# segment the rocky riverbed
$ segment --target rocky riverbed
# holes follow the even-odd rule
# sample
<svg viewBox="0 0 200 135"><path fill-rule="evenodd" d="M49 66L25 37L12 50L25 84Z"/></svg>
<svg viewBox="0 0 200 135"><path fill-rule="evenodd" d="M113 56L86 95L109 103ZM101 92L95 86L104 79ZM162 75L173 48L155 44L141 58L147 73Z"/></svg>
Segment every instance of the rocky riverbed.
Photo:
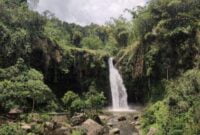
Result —
<svg viewBox="0 0 200 135"><path fill-rule="evenodd" d="M139 121L142 109L142 107L134 107L134 109L127 111L114 111L105 109L103 112L98 115L97 115L91 119L86 117L84 113L77 114L77 115L72 117L70 121L71 121L71 129L74 130L83 131L84 133L82 134L91 135L140 135L140 123Z"/></svg>
<svg viewBox="0 0 200 135"><path fill-rule="evenodd" d="M141 107L137 108L136 106L133 110L125 111L121 112L117 111L113 111L105 109L101 113L95 114L91 117L88 117L88 115L84 113L79 113L71 117L64 113L62 114L49 114L45 116L46 118L40 114L32 114L26 117L27 120L24 119L15 121L10 120L6 122L9 124L15 124L23 130L28 134L33 133L47 135L140 135L140 125L139 121L141 112ZM48 115L48 120L47 118Z"/></svg>

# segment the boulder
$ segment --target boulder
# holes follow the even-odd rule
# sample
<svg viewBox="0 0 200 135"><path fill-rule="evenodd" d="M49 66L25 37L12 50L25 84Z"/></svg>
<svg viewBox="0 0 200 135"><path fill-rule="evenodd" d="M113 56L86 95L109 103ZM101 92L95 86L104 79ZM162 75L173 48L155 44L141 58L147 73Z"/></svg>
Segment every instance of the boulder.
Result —
<svg viewBox="0 0 200 135"><path fill-rule="evenodd" d="M83 122L81 126L86 129L87 129L88 133L87 131L87 135L102 135L104 132L104 127L99 124L93 120L91 119L86 120L84 123Z"/></svg>
<svg viewBox="0 0 200 135"><path fill-rule="evenodd" d="M118 128L114 128L109 131L109 135L115 135L120 134L120 130Z"/></svg>
<svg viewBox="0 0 200 135"><path fill-rule="evenodd" d="M44 135L71 135L72 130L70 125L60 123L52 122L46 122L44 126Z"/></svg>
<svg viewBox="0 0 200 135"><path fill-rule="evenodd" d="M82 113L80 114L76 115L78 116L74 116L71 118L71 122L72 126L80 125L82 123L86 120L86 115Z"/></svg>
<svg viewBox="0 0 200 135"><path fill-rule="evenodd" d="M126 119L126 117L124 116L120 116L119 118L118 116L118 121L125 121Z"/></svg>
<svg viewBox="0 0 200 135"><path fill-rule="evenodd" d="M53 135L71 135L71 129L66 127L60 127L62 128L57 128L53 133Z"/></svg>

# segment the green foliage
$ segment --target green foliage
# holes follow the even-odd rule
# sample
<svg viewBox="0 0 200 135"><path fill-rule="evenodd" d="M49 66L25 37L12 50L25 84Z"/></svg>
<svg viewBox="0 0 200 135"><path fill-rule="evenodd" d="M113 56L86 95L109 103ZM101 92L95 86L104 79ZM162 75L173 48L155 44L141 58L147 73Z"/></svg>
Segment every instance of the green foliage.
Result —
<svg viewBox="0 0 200 135"><path fill-rule="evenodd" d="M84 100L79 97L78 99L74 100L70 106L70 112L82 112L86 109L86 105Z"/></svg>
<svg viewBox="0 0 200 135"><path fill-rule="evenodd" d="M69 105L71 105L73 101L77 100L79 97L78 95L71 91L68 91L64 96L62 99L62 100L64 104L66 108L67 106L67 108L71 106Z"/></svg>
<svg viewBox="0 0 200 135"><path fill-rule="evenodd" d="M25 135L26 133L21 129L19 125L15 124L4 124L0 126L0 134L3 135Z"/></svg>
<svg viewBox="0 0 200 135"><path fill-rule="evenodd" d="M80 96L71 91L68 91L64 96L62 99L62 100L67 111L70 111L72 113L76 112L80 112L84 110L82 109L85 109L85 104L84 100L83 100L79 97Z"/></svg>
<svg viewBox="0 0 200 135"><path fill-rule="evenodd" d="M87 133L88 132L83 129L77 129L79 130L74 130L72 131L72 135L86 135Z"/></svg>
<svg viewBox="0 0 200 135"><path fill-rule="evenodd" d="M156 134L160 135L165 134L165 128L166 128L169 115L168 107L166 106L164 102L158 102L156 103L148 108L149 109L145 112L144 117L145 119L141 122L143 123L143 127L145 130L145 132L148 132L149 127L153 127L157 128L159 132Z"/></svg>
<svg viewBox="0 0 200 135"><path fill-rule="evenodd" d="M84 38L83 39L81 42L81 46L84 48L91 49L99 49L103 48L103 44L101 40L100 41L99 37L95 36L93 36Z"/></svg>
<svg viewBox="0 0 200 135"><path fill-rule="evenodd" d="M4 69L0 69L0 75L2 79L0 82L0 100L1 104L0 104L2 108L8 111L13 108L16 107L27 110L28 111L33 110L31 111L38 110L53 110L57 109L57 106L55 102L55 98L48 86L43 83L43 75L34 69L29 69L25 66L22 65L24 65L23 61L21 64L18 60L18 63L14 66Z"/></svg>
<svg viewBox="0 0 200 135"><path fill-rule="evenodd" d="M145 111L143 122L143 127L146 133L150 127L154 127L158 129L158 134L181 135L189 135L198 134L200 133L199 122L199 118L200 114L197 112L200 108L199 94L200 90L200 71L195 69L194 70L190 70L185 73L180 77L175 80L172 80L167 83L166 84L165 88L167 93L165 98L161 101L157 102L149 107L148 107L147 111Z"/></svg>
<svg viewBox="0 0 200 135"><path fill-rule="evenodd" d="M91 90L85 94L85 99L86 107L90 109L100 109L104 106L106 99L103 92L100 92L100 93L95 90Z"/></svg>
<svg viewBox="0 0 200 135"><path fill-rule="evenodd" d="M65 31L61 25L61 23L58 19L54 18L48 21L47 22L44 29L44 34L53 41L57 43L58 45L59 43L59 46L63 47L69 45L67 46L71 45L70 42L70 34L66 31Z"/></svg>
<svg viewBox="0 0 200 135"><path fill-rule="evenodd" d="M88 91L89 92L83 94L83 97L81 97L73 92L72 91L68 91L64 96L62 99L63 102L66 109L67 110L71 112L71 113L78 112L83 112L81 111L96 109L100 109L104 106L106 98L105 97L102 91L101 93L100 93L95 90L92 90Z"/></svg>

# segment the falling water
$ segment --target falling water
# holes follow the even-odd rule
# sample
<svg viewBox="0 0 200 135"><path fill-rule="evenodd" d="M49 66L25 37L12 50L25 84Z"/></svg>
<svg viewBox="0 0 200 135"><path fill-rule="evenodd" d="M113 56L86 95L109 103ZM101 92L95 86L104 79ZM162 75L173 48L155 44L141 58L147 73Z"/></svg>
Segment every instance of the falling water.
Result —
<svg viewBox="0 0 200 135"><path fill-rule="evenodd" d="M127 94L125 86L124 86L122 78L117 69L114 67L113 62L113 58L109 58L109 68L110 74L109 74L111 90L112 98L112 104L113 110L127 110L129 109L127 101Z"/></svg>

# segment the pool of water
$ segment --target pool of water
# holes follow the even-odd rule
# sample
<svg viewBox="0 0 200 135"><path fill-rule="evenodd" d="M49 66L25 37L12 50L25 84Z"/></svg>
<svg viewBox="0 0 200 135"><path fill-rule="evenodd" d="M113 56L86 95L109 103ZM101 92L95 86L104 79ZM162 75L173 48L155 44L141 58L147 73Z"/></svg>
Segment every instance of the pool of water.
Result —
<svg viewBox="0 0 200 135"><path fill-rule="evenodd" d="M111 107L107 107L103 109L104 111L109 112L121 112L124 113L122 112L126 113L130 113L128 112L132 113L137 112L141 112L143 110L144 106L142 105L137 104L136 106L136 104L132 104L131 106L130 104L128 110L127 108L123 109L125 108L116 108L116 109Z"/></svg>

